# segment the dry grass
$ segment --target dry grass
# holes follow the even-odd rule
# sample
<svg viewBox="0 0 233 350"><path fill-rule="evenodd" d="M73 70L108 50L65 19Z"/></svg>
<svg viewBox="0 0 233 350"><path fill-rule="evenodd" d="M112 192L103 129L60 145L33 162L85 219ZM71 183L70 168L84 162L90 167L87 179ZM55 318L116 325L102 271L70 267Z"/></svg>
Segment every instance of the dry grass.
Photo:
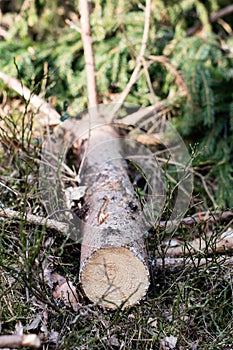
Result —
<svg viewBox="0 0 233 350"><path fill-rule="evenodd" d="M223 350L232 349L233 339L232 331L233 325L233 291L232 268L224 263L225 256L221 258L214 252L210 263L205 253L195 253L196 260L188 267L177 269L151 269L152 283L148 294L140 304L125 310L119 309L113 313L91 304L82 295L78 278L80 245L45 227L28 224L23 214L28 213L44 216L44 211L38 191L38 163L34 160L39 158L40 144L34 142L30 119L22 123L23 118L9 117L4 123L4 129L21 120L20 128L13 132L11 127L11 135L3 143L0 153L1 162L0 173L0 181L4 184L0 188L2 208L11 208L20 211L21 215L17 220L0 218L1 229L0 238L0 334L12 334L19 323L23 325L25 333L38 333L42 341L42 349L193 349ZM54 271L76 285L79 299L74 307L60 298L53 297L54 284L50 274ZM162 255L156 245L164 236L164 232L151 231L147 239L152 262ZM194 227L189 234L181 228L177 231L184 240L194 233L200 232L200 227ZM199 266L198 261L202 258L206 258L206 265ZM216 229L222 230L223 226Z"/></svg>

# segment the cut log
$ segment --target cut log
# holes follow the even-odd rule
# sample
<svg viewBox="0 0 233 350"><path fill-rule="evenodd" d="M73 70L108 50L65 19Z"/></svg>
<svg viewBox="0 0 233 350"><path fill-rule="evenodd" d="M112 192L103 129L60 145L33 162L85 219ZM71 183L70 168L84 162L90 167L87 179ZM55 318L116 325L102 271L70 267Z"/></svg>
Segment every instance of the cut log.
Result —
<svg viewBox="0 0 233 350"><path fill-rule="evenodd" d="M135 198L133 188L128 175L125 162L121 154L121 141L115 130L110 125L103 125L103 121L100 121L100 127L92 128L85 157L85 168L84 183L87 188L85 201L90 206L83 227L83 233L81 254L80 277L84 293L91 301L113 310L119 306L126 307L136 304L146 293L149 285L149 275L143 238L145 227L143 216L140 209L140 205Z"/></svg>

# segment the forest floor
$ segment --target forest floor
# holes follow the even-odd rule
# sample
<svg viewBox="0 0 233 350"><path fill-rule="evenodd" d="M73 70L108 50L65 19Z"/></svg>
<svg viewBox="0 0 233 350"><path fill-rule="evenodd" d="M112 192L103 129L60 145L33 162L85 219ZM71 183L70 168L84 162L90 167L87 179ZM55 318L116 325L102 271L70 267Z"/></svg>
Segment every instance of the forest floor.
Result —
<svg viewBox="0 0 233 350"><path fill-rule="evenodd" d="M199 212L199 220L190 226L181 223L173 238L187 242L200 236L206 242L206 249L192 251L179 258L180 266L171 266L166 259L166 252L159 249L159 243L169 238L163 228L151 230L145 239L150 253L151 275L151 284L148 293L138 305L125 309L119 307L115 312L100 308L96 305L91 303L83 296L78 276L79 272L80 242L72 240L45 224L34 223L27 219L29 214L46 217L38 186L41 141L33 130L29 119L22 114L1 121L2 143L0 150L0 173L1 213L10 208L18 213L13 217L1 214L0 252L0 335L11 335L18 332L38 334L41 341L41 349L181 349L196 349L221 350L233 349L233 293L232 262L230 253L218 252L217 245L218 239L226 234L227 230L232 230L232 215L223 220L223 215L210 221L204 218L202 202L196 197L186 215ZM160 263L155 267L157 259ZM211 214L206 215L211 219Z"/></svg>

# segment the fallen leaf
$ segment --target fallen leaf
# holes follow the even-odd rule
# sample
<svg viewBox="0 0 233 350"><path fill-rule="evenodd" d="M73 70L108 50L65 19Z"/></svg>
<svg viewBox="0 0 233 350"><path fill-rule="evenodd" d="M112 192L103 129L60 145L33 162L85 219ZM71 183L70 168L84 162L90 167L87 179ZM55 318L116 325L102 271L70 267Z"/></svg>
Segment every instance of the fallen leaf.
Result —
<svg viewBox="0 0 233 350"><path fill-rule="evenodd" d="M75 287L72 282L71 282L66 281L61 284L57 286L56 287L53 293L53 297L57 299L59 298L63 300L64 301L66 305L72 306L73 310L76 311L78 310L78 295Z"/></svg>
<svg viewBox="0 0 233 350"><path fill-rule="evenodd" d="M37 315L30 324L25 327L26 330L33 330L37 329L42 320L41 314L37 314Z"/></svg>
<svg viewBox="0 0 233 350"><path fill-rule="evenodd" d="M78 201L85 196L86 191L87 187L85 186L78 186L72 187L72 186L65 189L65 195L66 203L69 209L74 205L73 201Z"/></svg>
<svg viewBox="0 0 233 350"><path fill-rule="evenodd" d="M112 346L119 348L120 346L120 344L116 336L117 335L112 335L109 340L109 344Z"/></svg>
<svg viewBox="0 0 233 350"><path fill-rule="evenodd" d="M55 284L62 285L65 281L66 283L66 281L65 277L61 275L56 272L52 272L51 274L51 278L54 285Z"/></svg>
<svg viewBox="0 0 233 350"><path fill-rule="evenodd" d="M59 337L59 333L56 331L52 330L50 333L49 337L49 341L55 343L56 343Z"/></svg>
<svg viewBox="0 0 233 350"><path fill-rule="evenodd" d="M171 335L166 337L160 341L160 350L174 350L176 347L177 342L178 338L173 336L174 335Z"/></svg>
<svg viewBox="0 0 233 350"><path fill-rule="evenodd" d="M148 322L148 326L149 325L154 328L157 328L157 324L158 322L156 318L151 318L151 316L148 320L147 324Z"/></svg>

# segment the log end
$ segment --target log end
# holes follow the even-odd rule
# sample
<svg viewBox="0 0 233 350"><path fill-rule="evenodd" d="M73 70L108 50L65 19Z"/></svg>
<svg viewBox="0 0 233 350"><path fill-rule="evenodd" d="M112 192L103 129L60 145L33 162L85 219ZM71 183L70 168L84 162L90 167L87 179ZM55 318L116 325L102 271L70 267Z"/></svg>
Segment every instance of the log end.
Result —
<svg viewBox="0 0 233 350"><path fill-rule="evenodd" d="M149 275L148 268L138 254L132 249L123 246L117 247L107 246L109 247L104 247L94 252L81 268L80 277L83 290L89 300L109 309L115 309L121 305L124 308L134 305L145 295L149 286Z"/></svg>

